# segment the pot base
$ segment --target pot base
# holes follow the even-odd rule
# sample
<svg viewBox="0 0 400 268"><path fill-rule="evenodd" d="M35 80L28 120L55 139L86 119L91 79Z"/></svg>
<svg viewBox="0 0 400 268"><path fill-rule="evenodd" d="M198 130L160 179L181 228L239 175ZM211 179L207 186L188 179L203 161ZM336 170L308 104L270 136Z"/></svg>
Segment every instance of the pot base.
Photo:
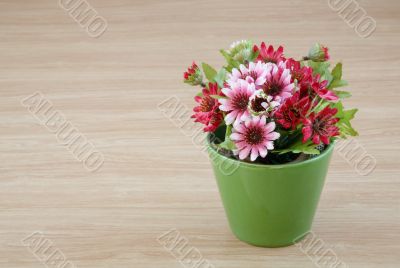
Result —
<svg viewBox="0 0 400 268"><path fill-rule="evenodd" d="M252 246L260 247L265 248L279 248L291 246L301 241L306 237L309 232L306 233L294 241L289 242L285 243L278 244L274 243L254 243L253 241L249 241L244 238L239 237L236 233L232 231L232 232L237 239L243 242Z"/></svg>

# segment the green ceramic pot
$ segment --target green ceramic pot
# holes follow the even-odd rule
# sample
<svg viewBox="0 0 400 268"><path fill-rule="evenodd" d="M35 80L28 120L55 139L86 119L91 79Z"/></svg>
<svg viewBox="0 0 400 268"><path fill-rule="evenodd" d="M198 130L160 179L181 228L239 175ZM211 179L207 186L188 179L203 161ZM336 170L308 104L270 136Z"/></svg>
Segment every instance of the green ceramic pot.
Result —
<svg viewBox="0 0 400 268"><path fill-rule="evenodd" d="M267 247L280 247L290 245L300 240L310 231L313 219L324 183L334 145L328 146L321 154L315 157L301 162L278 165L269 165L255 164L239 161L219 154L210 144L210 135L208 141L208 150L224 207L232 231L238 239L253 245Z"/></svg>

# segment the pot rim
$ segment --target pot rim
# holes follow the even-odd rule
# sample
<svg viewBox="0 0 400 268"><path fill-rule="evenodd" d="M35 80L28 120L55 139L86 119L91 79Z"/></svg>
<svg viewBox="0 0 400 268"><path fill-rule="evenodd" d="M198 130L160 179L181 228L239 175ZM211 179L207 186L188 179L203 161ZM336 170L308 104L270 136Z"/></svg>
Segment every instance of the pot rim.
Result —
<svg viewBox="0 0 400 268"><path fill-rule="evenodd" d="M224 155L220 153L214 148L211 145L211 140L210 142L211 135L215 134L214 133L211 133L207 134L207 146L209 150L216 154L224 159L224 161L237 162L241 164L239 165L245 166L251 168L279 168L277 169L284 168L288 168L300 166L308 164L319 160L325 156L331 153L335 145L336 141L332 141L324 151L318 155L312 158L299 162L291 162L283 164L265 164L253 163L245 162L241 160L231 158Z"/></svg>

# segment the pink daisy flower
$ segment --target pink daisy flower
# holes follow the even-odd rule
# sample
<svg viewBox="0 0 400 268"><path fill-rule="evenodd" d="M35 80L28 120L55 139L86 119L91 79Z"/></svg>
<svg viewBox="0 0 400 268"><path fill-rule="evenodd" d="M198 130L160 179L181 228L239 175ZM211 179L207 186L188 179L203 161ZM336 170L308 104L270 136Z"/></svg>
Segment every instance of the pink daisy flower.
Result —
<svg viewBox="0 0 400 268"><path fill-rule="evenodd" d="M231 123L236 122L244 121L250 118L250 114L247 108L248 106L249 100L255 91L255 84L250 84L244 80L239 80L234 84L229 87L231 88L223 88L222 91L227 97L226 99L219 99L220 104L219 109L229 113L225 117L225 121L227 125L233 124Z"/></svg>
<svg viewBox="0 0 400 268"><path fill-rule="evenodd" d="M246 158L250 155L250 160L255 161L258 156L265 158L269 150L273 150L274 146L273 141L279 138L280 134L278 132L274 132L275 127L275 123L273 122L266 124L266 116L260 117L253 117L252 119L240 124L234 124L233 131L230 137L234 142L237 148L234 154L238 154L240 159L242 160Z"/></svg>
<svg viewBox="0 0 400 268"><path fill-rule="evenodd" d="M288 97L292 96L294 87L294 83L291 82L291 75L289 69L284 68L284 64L279 64L279 65L268 63L268 71L266 77L266 82L260 87L266 95L272 96L275 101L281 102Z"/></svg>
<svg viewBox="0 0 400 268"><path fill-rule="evenodd" d="M232 74L229 75L228 84L232 85L241 79L245 80L249 83L254 83L257 89L259 87L266 82L266 75L268 70L265 64L260 61L256 62L258 63L250 62L248 67L247 68L244 64L240 65L239 70L235 68L233 69L232 70Z"/></svg>

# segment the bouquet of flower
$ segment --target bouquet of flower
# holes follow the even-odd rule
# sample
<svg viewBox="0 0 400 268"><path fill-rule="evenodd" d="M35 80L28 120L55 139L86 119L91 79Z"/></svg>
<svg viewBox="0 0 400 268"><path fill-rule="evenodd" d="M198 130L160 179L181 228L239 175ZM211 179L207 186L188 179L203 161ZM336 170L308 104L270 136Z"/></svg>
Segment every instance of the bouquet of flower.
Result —
<svg viewBox="0 0 400 268"><path fill-rule="evenodd" d="M331 70L329 60L328 48L318 44L311 48L308 55L299 60L284 57L282 45L276 51L271 45L267 47L263 41L259 47L250 41L244 40L233 43L229 50L220 50L227 63L218 72L207 63L202 63L202 71L194 62L184 74L184 82L194 86L202 86L202 91L194 98L198 104L194 109L194 120L204 125L204 132L214 132L220 127L225 127L225 137L224 141L214 145L222 152L237 156L242 160L258 161L264 163L282 163L294 160L301 155L317 155L335 139L358 135L351 125L350 120L354 118L357 109L344 110L341 99L352 96L348 92L335 89L347 85L346 81L342 80L342 63L337 63ZM209 81L204 81L204 76Z"/></svg>

